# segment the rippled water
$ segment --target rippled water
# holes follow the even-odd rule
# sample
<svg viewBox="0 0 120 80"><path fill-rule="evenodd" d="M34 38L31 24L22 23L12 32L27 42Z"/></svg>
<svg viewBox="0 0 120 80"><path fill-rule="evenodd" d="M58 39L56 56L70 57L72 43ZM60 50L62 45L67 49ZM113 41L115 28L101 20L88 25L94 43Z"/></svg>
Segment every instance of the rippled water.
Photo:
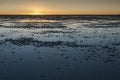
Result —
<svg viewBox="0 0 120 80"><path fill-rule="evenodd" d="M0 16L0 80L82 80L120 80L119 73L120 75L120 16Z"/></svg>

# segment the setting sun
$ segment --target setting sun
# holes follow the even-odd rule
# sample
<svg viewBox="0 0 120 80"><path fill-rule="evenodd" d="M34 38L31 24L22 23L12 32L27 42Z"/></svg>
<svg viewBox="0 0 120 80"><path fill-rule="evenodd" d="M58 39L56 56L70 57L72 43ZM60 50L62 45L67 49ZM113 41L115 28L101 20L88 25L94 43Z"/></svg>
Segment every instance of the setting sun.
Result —
<svg viewBox="0 0 120 80"><path fill-rule="evenodd" d="M35 12L37 13L32 13L32 15L39 15L41 13L39 13Z"/></svg>
<svg viewBox="0 0 120 80"><path fill-rule="evenodd" d="M30 14L34 15L38 15L42 14L41 11L42 10L36 9L32 11L34 12Z"/></svg>

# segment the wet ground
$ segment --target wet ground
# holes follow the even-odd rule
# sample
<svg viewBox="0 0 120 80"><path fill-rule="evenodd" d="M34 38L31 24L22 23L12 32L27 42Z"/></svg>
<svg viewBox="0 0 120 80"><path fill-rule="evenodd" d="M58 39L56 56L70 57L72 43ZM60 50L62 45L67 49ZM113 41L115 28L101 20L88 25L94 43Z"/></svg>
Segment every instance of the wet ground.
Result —
<svg viewBox="0 0 120 80"><path fill-rule="evenodd" d="M120 16L0 16L0 80L82 80L120 80L120 75L119 77L120 71Z"/></svg>

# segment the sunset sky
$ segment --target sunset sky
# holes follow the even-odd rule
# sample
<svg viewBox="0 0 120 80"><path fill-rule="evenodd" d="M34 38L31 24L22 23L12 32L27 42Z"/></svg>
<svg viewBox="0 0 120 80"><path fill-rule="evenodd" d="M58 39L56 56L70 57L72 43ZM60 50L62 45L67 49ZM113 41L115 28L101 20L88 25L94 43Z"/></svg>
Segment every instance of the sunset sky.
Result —
<svg viewBox="0 0 120 80"><path fill-rule="evenodd" d="M120 0L0 0L0 14L42 14L40 15L45 14L120 14Z"/></svg>

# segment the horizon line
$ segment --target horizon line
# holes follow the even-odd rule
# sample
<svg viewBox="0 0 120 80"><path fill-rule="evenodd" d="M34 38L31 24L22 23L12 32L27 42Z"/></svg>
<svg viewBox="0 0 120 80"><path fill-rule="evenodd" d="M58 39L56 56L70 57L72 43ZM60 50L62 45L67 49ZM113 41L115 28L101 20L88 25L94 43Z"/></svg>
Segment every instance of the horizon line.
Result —
<svg viewBox="0 0 120 80"><path fill-rule="evenodd" d="M30 16L28 15L33 16L44 16L45 15L45 16L49 15L47 16L52 15L120 15L120 14L41 14L36 15L28 14L0 14L0 16L4 15L8 16L6 15L22 15L20 16L24 15L22 16L26 15Z"/></svg>

